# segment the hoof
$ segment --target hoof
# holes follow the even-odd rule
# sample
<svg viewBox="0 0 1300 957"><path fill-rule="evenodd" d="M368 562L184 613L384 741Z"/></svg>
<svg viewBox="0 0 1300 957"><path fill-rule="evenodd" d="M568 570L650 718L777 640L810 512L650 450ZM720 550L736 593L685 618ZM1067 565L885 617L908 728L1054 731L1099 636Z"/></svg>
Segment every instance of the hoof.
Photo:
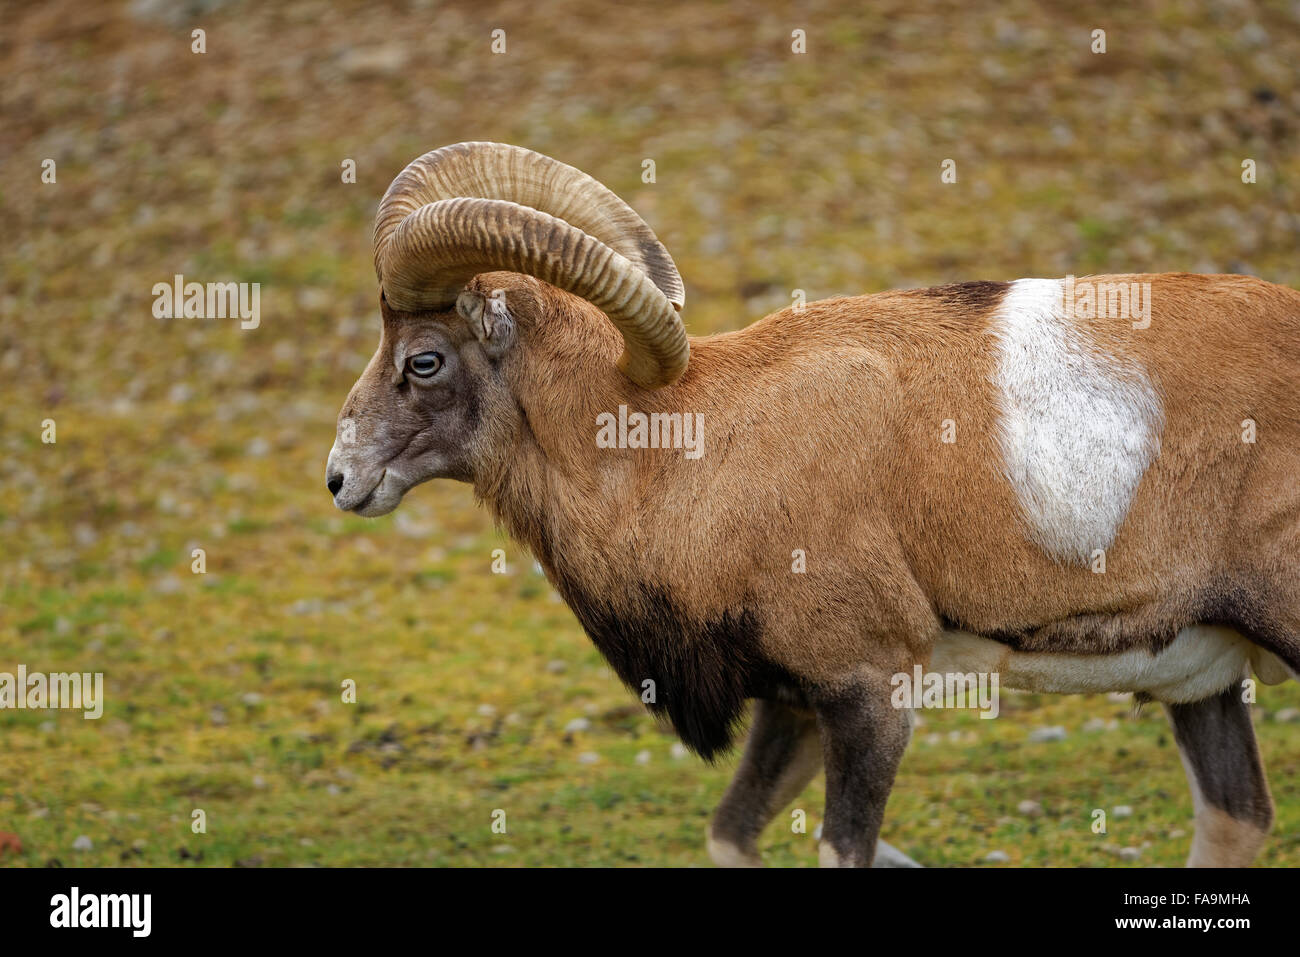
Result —
<svg viewBox="0 0 1300 957"><path fill-rule="evenodd" d="M922 866L894 847L883 841L877 841L876 853L872 864L872 868L918 868ZM834 848L829 843L823 842L819 845L819 866L826 868L845 866Z"/></svg>
<svg viewBox="0 0 1300 957"><path fill-rule="evenodd" d="M729 868L752 867L763 867L763 861L756 851L747 851L727 841L715 838L710 831L707 835L706 844L709 857L716 866Z"/></svg>

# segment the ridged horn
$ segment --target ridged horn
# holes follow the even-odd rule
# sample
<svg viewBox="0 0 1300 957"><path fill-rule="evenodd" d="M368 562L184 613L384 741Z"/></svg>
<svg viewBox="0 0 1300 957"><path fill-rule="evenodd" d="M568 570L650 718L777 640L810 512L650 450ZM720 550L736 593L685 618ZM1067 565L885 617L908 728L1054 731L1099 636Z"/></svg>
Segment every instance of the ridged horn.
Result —
<svg viewBox="0 0 1300 957"><path fill-rule="evenodd" d="M531 275L583 298L604 311L624 338L625 350L618 367L635 382L650 389L674 382L686 367L690 350L678 311L684 303L684 287L672 259L646 223L616 195L585 173L530 150L494 143L465 143L434 150L411 163L392 183L381 202L375 226L375 268L388 304L401 311L448 308L473 275L501 269Z"/></svg>

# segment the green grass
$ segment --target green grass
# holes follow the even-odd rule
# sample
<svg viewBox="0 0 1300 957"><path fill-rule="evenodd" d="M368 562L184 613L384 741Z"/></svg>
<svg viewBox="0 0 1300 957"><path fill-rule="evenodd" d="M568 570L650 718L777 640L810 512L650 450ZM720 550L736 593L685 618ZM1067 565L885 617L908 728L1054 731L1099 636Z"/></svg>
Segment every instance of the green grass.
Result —
<svg viewBox="0 0 1300 957"><path fill-rule="evenodd" d="M962 3L893 1L864 10L830 2L621 7L585 0L497 8L451 2L409 12L360 4L231 4L205 16L209 54L190 54L188 28L131 19L124 6L67 1L15 13L1 42L5 174L0 209L9 228L0 282L0 556L0 669L104 671L107 701L99 722L68 712L0 711L0 828L22 838L15 865L704 865L703 826L732 769L683 756L619 685L526 555L497 533L460 485L422 486L394 515L373 522L335 513L322 485L336 412L378 338L368 220L389 179L418 152L461 139L502 139L541 150L596 174L647 216L674 255L690 288L685 318L695 334L740 327L804 289L810 298L948 281L1120 270L1242 270L1298 286L1296 199L1300 105L1292 88L1300 41L1292 6L1265 2L1227 24L1178 4L1142 3L1098 16L1019 0L983 11ZM925 714L889 804L883 836L927 865L975 865L1002 849L1014 865L1176 865L1190 843L1190 800L1163 715L1106 699L1006 696L998 721L945 711ZM1261 864L1300 864L1300 726L1272 716L1300 704L1300 688L1262 688L1257 722L1279 815ZM153 319L151 286L179 272L193 281L261 281L262 325ZM785 811L762 841L771 864L813 866L822 787L816 782L791 807L806 810L809 834L793 834ZM391 43L409 55L394 74L348 74L343 52ZM509 31L509 55L493 57L487 39L497 25ZM1066 741L1029 743L1032 728L1060 724ZM1108 29L1107 55L1088 52L1089 30ZM808 55L790 54L791 29L808 30ZM1241 158L1258 160L1259 183L1240 183ZM58 160L57 185L38 182L43 158ZM492 549L506 549L508 574L490 574ZM957 160L958 183L940 184L942 159ZM342 159L357 160L357 184L339 182ZM191 574L192 549L205 549L207 574ZM40 443L44 419L57 420L57 444ZM642 159L656 159L657 183L641 183ZM1095 808L1108 811L1108 834L1091 832ZM206 812L206 834L191 832L194 810ZM342 702L343 681L356 682L356 704Z"/></svg>

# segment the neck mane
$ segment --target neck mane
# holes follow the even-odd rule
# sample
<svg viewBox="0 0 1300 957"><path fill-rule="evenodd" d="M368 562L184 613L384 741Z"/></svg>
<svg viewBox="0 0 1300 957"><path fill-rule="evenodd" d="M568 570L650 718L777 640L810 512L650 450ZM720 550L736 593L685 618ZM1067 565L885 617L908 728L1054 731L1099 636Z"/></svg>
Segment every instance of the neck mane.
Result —
<svg viewBox="0 0 1300 957"><path fill-rule="evenodd" d="M517 429L475 492L513 539L529 549L596 646L620 678L656 713L669 719L685 744L710 759L729 748L747 698L791 679L766 659L760 648L761 623L755 608L693 609L678 589L663 583L675 579L663 562L692 553L678 523L685 520L670 498L682 454L599 448L597 415L618 412L620 404L639 412L694 411L687 380L651 393L632 384L615 367L623 343L602 314L569 317L583 326L578 336L571 325L559 335L532 330L509 374L520 413Z"/></svg>

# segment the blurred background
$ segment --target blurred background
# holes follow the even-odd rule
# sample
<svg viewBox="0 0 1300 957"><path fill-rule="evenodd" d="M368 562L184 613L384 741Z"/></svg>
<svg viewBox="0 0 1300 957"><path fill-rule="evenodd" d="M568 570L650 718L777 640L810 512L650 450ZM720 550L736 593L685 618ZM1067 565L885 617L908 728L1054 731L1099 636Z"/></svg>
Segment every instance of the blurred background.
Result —
<svg viewBox="0 0 1300 957"><path fill-rule="evenodd" d="M1076 2L973 4L927 0L612 4L591 0L488 2L4 2L0 42L0 210L4 221L0 321L0 571L0 669L104 671L107 702L99 722L72 711L0 711L0 832L0 865L704 865L703 828L736 759L709 767L676 747L614 678L526 555L493 528L464 485L424 485L394 515L372 521L335 512L322 475L338 408L375 347L379 329L370 243L372 215L387 184L415 155L458 140L496 139L540 150L597 176L643 214L675 257L687 284L686 326L695 335L741 327L805 291L809 299L955 281L1125 271L1232 271L1299 285L1300 2L1137 2L1094 14ZM1191 803L1164 715L1117 697L1043 698L1005 693L1000 721L957 712L925 712L889 805L883 836L925 865L1171 865L1183 862L1191 836ZM1300 694L1295 685L1262 689L1256 716L1279 816L1261 864L1300 864ZM154 318L152 286L178 274L193 282L260 282L260 321ZM787 811L761 842L771 864L814 866L821 782L792 805L807 812L807 834L792 833ZM1108 811L1108 834L1090 831L1094 808ZM491 574L493 549L505 549L507 573ZM940 182L943 160L955 161L956 183ZM506 834L491 832L494 810L506 811ZM1256 183L1242 183L1243 160L1255 160ZM44 420L56 421L57 442L42 443ZM206 812L206 834L191 830L194 809ZM346 679L356 682L356 704L340 700Z"/></svg>

